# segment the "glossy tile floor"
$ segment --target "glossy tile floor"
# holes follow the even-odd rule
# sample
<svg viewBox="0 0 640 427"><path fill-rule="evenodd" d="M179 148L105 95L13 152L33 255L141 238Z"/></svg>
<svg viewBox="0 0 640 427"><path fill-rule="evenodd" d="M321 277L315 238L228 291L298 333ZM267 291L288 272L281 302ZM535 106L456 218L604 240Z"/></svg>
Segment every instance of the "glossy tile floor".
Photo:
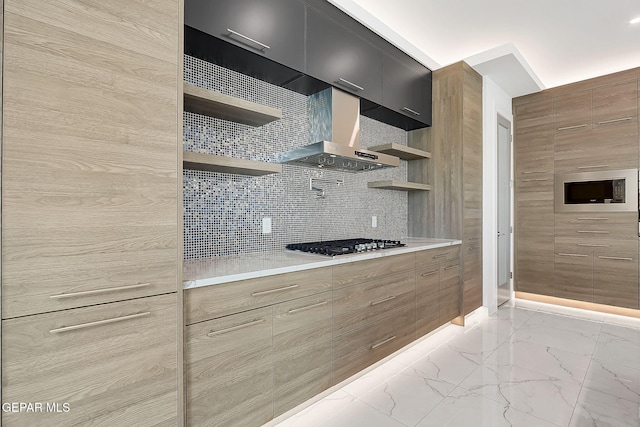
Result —
<svg viewBox="0 0 640 427"><path fill-rule="evenodd" d="M303 426L358 427L431 426L438 427L491 426L640 426L640 329L615 325L605 320L595 321L519 308L507 307L499 309L496 315L468 320L465 328L448 326L351 383L277 425L281 427Z"/></svg>

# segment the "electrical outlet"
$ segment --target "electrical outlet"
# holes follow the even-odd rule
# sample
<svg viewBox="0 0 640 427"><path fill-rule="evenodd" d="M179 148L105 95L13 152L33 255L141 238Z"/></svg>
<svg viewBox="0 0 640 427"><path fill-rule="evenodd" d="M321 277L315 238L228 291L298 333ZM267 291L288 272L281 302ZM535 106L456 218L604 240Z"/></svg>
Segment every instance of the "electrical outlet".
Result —
<svg viewBox="0 0 640 427"><path fill-rule="evenodd" d="M272 231L272 219L269 217L266 217L262 218L262 233L265 234L270 234Z"/></svg>
<svg viewBox="0 0 640 427"><path fill-rule="evenodd" d="M371 219L371 224L372 228L377 228L377 216L372 216Z"/></svg>

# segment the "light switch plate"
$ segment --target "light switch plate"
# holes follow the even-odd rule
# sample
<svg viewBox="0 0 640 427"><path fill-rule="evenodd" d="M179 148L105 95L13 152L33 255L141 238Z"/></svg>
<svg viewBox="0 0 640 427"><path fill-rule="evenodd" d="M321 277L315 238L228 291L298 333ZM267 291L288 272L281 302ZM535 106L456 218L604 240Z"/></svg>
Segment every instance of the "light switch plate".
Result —
<svg viewBox="0 0 640 427"><path fill-rule="evenodd" d="M372 216L371 219L371 224L372 228L377 228L377 216Z"/></svg>

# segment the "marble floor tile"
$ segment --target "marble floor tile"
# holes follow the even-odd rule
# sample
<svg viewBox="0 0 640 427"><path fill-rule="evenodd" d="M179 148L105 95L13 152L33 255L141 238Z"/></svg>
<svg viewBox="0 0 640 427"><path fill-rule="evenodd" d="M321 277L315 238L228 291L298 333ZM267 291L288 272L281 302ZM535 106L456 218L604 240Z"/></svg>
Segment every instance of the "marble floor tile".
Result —
<svg viewBox="0 0 640 427"><path fill-rule="evenodd" d="M514 426L553 427L554 425L543 420L532 416L513 408L507 404L502 404L478 394L462 389L457 389L445 399L415 426L420 427L510 427Z"/></svg>
<svg viewBox="0 0 640 427"><path fill-rule="evenodd" d="M615 339L615 340L599 341L594 349L593 358L597 360L605 361L620 365L626 366L635 369L640 369L640 345L626 341Z"/></svg>
<svg viewBox="0 0 640 427"><path fill-rule="evenodd" d="M604 324L598 339L598 342L610 343L611 342L624 342L637 345L640 345L640 328L634 328L609 324Z"/></svg>
<svg viewBox="0 0 640 427"><path fill-rule="evenodd" d="M409 426L413 426L420 420L450 393L454 390L456 386L441 380L432 378L414 368L407 368L360 399L381 412Z"/></svg>
<svg viewBox="0 0 640 427"><path fill-rule="evenodd" d="M530 317L526 323L528 325L540 325L574 332L578 332L584 335L597 338L602 328L602 323L594 321L587 320L561 315L557 315L541 312L537 312Z"/></svg>
<svg viewBox="0 0 640 427"><path fill-rule="evenodd" d="M408 348L404 351L396 356L393 360L406 366L410 366L437 349L441 345L452 339L454 336L464 333L464 328L453 325L452 325L423 339L413 346Z"/></svg>
<svg viewBox="0 0 640 427"><path fill-rule="evenodd" d="M625 366L615 364L611 362L597 360L593 360L586 375L583 386L590 389L616 397L622 398L629 401L637 403L640 408L640 370Z"/></svg>
<svg viewBox="0 0 640 427"><path fill-rule="evenodd" d="M523 367L557 378L570 380L579 385L584 379L591 360L591 355L579 354L546 346L530 342L523 341L515 343L507 342L502 344L485 362L485 364L494 363L501 365L515 365Z"/></svg>
<svg viewBox="0 0 640 427"><path fill-rule="evenodd" d="M320 427L406 427L405 425L382 413L364 403L356 400L337 413L316 425Z"/></svg>
<svg viewBox="0 0 640 427"><path fill-rule="evenodd" d="M580 385L572 381L560 379L525 368L507 363L502 365L490 361L476 370L461 383L460 387L482 395L497 402L557 425L564 426L569 422L580 391Z"/></svg>
<svg viewBox="0 0 640 427"><path fill-rule="evenodd" d="M640 411L638 403L629 401L593 390L584 387L581 392L572 418L570 423L570 427L590 427L594 426L603 427L633 427L640 426Z"/></svg>
<svg viewBox="0 0 640 427"><path fill-rule="evenodd" d="M514 328L518 328L525 324L530 317L536 313L536 311L514 307L502 306L494 313L488 316L492 319L504 320L508 320L512 322Z"/></svg>
<svg viewBox="0 0 640 427"><path fill-rule="evenodd" d="M359 397L367 393L390 378L394 376L399 372L406 368L406 366L392 359L379 366L358 378L352 382L346 385L341 389L356 397Z"/></svg>
<svg viewBox="0 0 640 427"><path fill-rule="evenodd" d="M478 364L487 359L509 336L505 336L501 337L496 333L486 330L481 327L477 327L466 331L462 334L456 336L441 346L448 347L469 359L474 361Z"/></svg>
<svg viewBox="0 0 640 427"><path fill-rule="evenodd" d="M508 340L514 345L520 342L527 342L571 352L583 355L592 355L597 342L597 337L588 332L582 333L579 331L570 331L549 326L543 325L525 324L512 335Z"/></svg>
<svg viewBox="0 0 640 427"><path fill-rule="evenodd" d="M462 381L472 372L478 367L480 363L476 357L471 357L464 353L454 350L448 344L443 344L435 351L431 353L414 363L412 367L431 377L456 385Z"/></svg>

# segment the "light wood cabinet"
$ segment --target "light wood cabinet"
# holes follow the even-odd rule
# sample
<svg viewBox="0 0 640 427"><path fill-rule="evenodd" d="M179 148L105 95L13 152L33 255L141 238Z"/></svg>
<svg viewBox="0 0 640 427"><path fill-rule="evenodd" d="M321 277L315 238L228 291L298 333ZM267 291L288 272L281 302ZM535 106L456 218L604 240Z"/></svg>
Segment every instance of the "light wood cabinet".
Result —
<svg viewBox="0 0 640 427"><path fill-rule="evenodd" d="M416 337L420 337L434 330L442 325L440 321L440 265L436 264L416 269Z"/></svg>
<svg viewBox="0 0 640 427"><path fill-rule="evenodd" d="M624 252L601 254L596 254L594 258L594 302L597 303L629 308L638 309L638 255L636 250L632 252Z"/></svg>
<svg viewBox="0 0 640 427"><path fill-rule="evenodd" d="M617 83L594 88L593 93L593 128L605 128L631 125L629 126L638 125L638 113L637 80L633 79Z"/></svg>
<svg viewBox="0 0 640 427"><path fill-rule="evenodd" d="M187 325L242 311L271 305L281 302L326 291L331 289L331 267L327 267L263 277L191 289L185 295L186 307L185 316Z"/></svg>
<svg viewBox="0 0 640 427"><path fill-rule="evenodd" d="M18 413L2 412L2 424L10 426L93 425L177 426L177 390L176 293L5 320L2 326L2 393L4 402L50 402L63 412L47 412L45 405L42 412ZM64 403L68 404L68 411L63 411Z"/></svg>
<svg viewBox="0 0 640 427"><path fill-rule="evenodd" d="M356 329L334 338L333 351L334 383L338 383L405 346L415 339L415 307L408 307L388 313L387 317L372 323L363 328Z"/></svg>
<svg viewBox="0 0 640 427"><path fill-rule="evenodd" d="M458 263L443 266L440 275L440 288L439 297L440 301L439 314L440 323L443 324L455 318L461 314L462 296L460 290L461 286L462 266Z"/></svg>
<svg viewBox="0 0 640 427"><path fill-rule="evenodd" d="M592 90L583 90L581 91L555 96L553 100L554 118L554 129L556 134L567 133L585 132L591 130L592 116Z"/></svg>
<svg viewBox="0 0 640 427"><path fill-rule="evenodd" d="M555 280L554 297L573 299L582 301L593 302L593 255L591 252L583 253L566 253L560 252L555 254L554 276Z"/></svg>
<svg viewBox="0 0 640 427"><path fill-rule="evenodd" d="M329 388L332 383L332 315L331 292L325 292L319 294L279 304L274 307L273 320L274 384L274 417L279 415Z"/></svg>
<svg viewBox="0 0 640 427"><path fill-rule="evenodd" d="M187 326L185 332L185 353L187 404L187 425L192 426L260 426L273 418L273 346L272 341L273 307L266 307Z"/></svg>
<svg viewBox="0 0 640 427"><path fill-rule="evenodd" d="M466 63L459 62L433 72L433 128L412 131L408 137L408 146L431 152L431 162L418 161L409 168L409 180L430 182L432 188L429 194L410 194L408 202L409 231L415 237L459 238L463 241L463 253L461 258L463 289L462 315L466 315L482 305L482 253L474 249L482 245L482 77Z"/></svg>
<svg viewBox="0 0 640 427"><path fill-rule="evenodd" d="M34 0L6 0L4 4L3 136L2 181L2 317L9 318L177 291L178 251L178 62L180 22L178 0L157 1L152 3L117 0L97 4L76 0L45 2Z"/></svg>
<svg viewBox="0 0 640 427"><path fill-rule="evenodd" d="M334 290L346 286L355 284L396 273L406 272L415 268L415 253L404 254L391 256L337 265L333 267L333 286Z"/></svg>

